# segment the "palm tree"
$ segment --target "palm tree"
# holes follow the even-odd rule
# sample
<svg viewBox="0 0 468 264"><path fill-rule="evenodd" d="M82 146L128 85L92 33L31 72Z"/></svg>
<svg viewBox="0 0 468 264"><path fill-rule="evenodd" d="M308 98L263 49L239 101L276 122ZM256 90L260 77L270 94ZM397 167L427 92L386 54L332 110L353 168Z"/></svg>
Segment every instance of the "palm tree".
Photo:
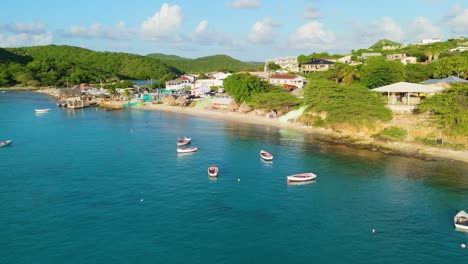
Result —
<svg viewBox="0 0 468 264"><path fill-rule="evenodd" d="M351 86L355 78L359 77L357 69L353 67L349 66L345 68L339 73L339 79L341 79L341 82L345 84L347 86Z"/></svg>
<svg viewBox="0 0 468 264"><path fill-rule="evenodd" d="M108 91L111 96L112 100L115 100L115 95L119 94L118 93L116 88L115 87L111 87L107 89L109 90Z"/></svg>

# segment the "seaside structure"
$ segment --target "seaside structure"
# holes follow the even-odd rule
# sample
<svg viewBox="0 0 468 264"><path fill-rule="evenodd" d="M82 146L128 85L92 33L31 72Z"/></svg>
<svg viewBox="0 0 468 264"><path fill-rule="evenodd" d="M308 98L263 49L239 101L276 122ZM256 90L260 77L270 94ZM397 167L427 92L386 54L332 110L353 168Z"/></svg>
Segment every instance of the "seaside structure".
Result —
<svg viewBox="0 0 468 264"><path fill-rule="evenodd" d="M212 100L209 106L210 108L214 109L225 110L234 111L238 109L238 106L234 100L235 99L229 98L216 98Z"/></svg>
<svg viewBox="0 0 468 264"><path fill-rule="evenodd" d="M85 101L80 98L82 97L68 97L66 100L66 104L67 108L75 109L78 108L84 108L85 106Z"/></svg>
<svg viewBox="0 0 468 264"><path fill-rule="evenodd" d="M323 71L327 71L334 63L334 62L327 60L321 59L317 59L319 60L314 60L309 62L303 63L300 64L300 71L305 74L312 72Z"/></svg>
<svg viewBox="0 0 468 264"><path fill-rule="evenodd" d="M270 63L274 63L278 65L284 70L291 72L298 72L299 70L299 65L297 59L298 58L294 56L291 56L287 57L280 57L272 59L268 59L265 61L264 70L265 72L268 71L268 64Z"/></svg>
<svg viewBox="0 0 468 264"><path fill-rule="evenodd" d="M170 90L174 90L176 91L181 90L186 87L190 86L190 85L193 81L191 80L193 79L186 76L181 76L176 79L168 81L165 82L166 88L166 89Z"/></svg>
<svg viewBox="0 0 468 264"><path fill-rule="evenodd" d="M432 95L437 92L445 88L440 87L404 82L396 83L380 87L371 90L377 92L386 93L388 98L387 107L396 112L412 112L420 102L421 96L424 95Z"/></svg>
<svg viewBox="0 0 468 264"><path fill-rule="evenodd" d="M268 78L269 83L276 85L283 85L284 89L289 91L294 89L297 88L301 88L303 87L305 78L301 76L290 74L274 74Z"/></svg>

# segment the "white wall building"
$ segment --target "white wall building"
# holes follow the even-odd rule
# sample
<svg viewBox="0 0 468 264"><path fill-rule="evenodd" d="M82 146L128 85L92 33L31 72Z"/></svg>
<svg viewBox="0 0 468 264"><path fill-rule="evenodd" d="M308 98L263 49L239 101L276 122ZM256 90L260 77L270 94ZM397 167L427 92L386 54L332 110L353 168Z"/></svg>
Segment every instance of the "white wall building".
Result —
<svg viewBox="0 0 468 264"><path fill-rule="evenodd" d="M305 78L301 76L289 74L277 74L270 76L268 79L269 83L271 83L277 85L285 85L294 86L298 88L302 88L303 87Z"/></svg>
<svg viewBox="0 0 468 264"><path fill-rule="evenodd" d="M174 91L181 90L186 87L189 86L191 82L189 77L184 76L182 76L178 78L170 81L166 81L165 83L167 91L168 90L172 90Z"/></svg>
<svg viewBox="0 0 468 264"><path fill-rule="evenodd" d="M264 70L264 71L268 71L268 64L270 63L274 63L278 65L283 69L292 72L298 72L299 70L299 65L297 59L297 57L291 56L287 57L280 57L272 59L268 59L265 61Z"/></svg>
<svg viewBox="0 0 468 264"><path fill-rule="evenodd" d="M441 39L439 38L433 38L429 39L425 39L421 40L421 43L419 44L427 45L425 44L430 44L434 43L441 42Z"/></svg>

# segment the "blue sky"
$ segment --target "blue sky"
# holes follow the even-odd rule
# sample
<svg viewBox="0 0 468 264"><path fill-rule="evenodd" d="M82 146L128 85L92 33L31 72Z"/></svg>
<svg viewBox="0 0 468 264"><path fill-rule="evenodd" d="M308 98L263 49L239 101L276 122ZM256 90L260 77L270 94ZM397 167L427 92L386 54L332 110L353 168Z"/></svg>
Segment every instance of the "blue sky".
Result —
<svg viewBox="0 0 468 264"><path fill-rule="evenodd" d="M149 53L165 53L191 58L220 54L225 54L244 61L263 61L268 58L306 54L314 52L347 53L352 49L367 48L378 40L384 38L404 43L416 43L422 39L439 37L445 39L462 36L468 37L468 0L397 0L389 1L373 0L318 0L314 1L296 0L202 0L198 1L116 0L7 0L2 2L2 15L0 19L0 47L18 47L54 44L78 46L97 51L107 51L124 52L145 55Z"/></svg>

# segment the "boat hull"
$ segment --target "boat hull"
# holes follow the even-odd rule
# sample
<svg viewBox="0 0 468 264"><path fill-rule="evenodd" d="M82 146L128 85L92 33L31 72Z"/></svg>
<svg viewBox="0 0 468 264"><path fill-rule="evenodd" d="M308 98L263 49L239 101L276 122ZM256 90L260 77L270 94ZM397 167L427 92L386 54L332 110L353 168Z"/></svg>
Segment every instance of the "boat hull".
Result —
<svg viewBox="0 0 468 264"><path fill-rule="evenodd" d="M455 224L455 229L459 231L461 231L468 232L468 226L465 225Z"/></svg>
<svg viewBox="0 0 468 264"><path fill-rule="evenodd" d="M298 174L287 176L287 182L303 182L315 180L317 176L315 174L311 173L301 173L303 174Z"/></svg>
<svg viewBox="0 0 468 264"><path fill-rule="evenodd" d="M260 156L263 160L268 161L272 161L273 159L273 155L263 150L260 151Z"/></svg>
<svg viewBox="0 0 468 264"><path fill-rule="evenodd" d="M0 147L8 146L11 142L13 140L5 140L7 141L0 142Z"/></svg>
<svg viewBox="0 0 468 264"><path fill-rule="evenodd" d="M186 138L186 137L182 139L180 139L178 140L177 145L178 146L182 146L187 145L191 143L191 138Z"/></svg>
<svg viewBox="0 0 468 264"><path fill-rule="evenodd" d="M210 166L208 169L208 175L211 177L216 177L218 176L219 168L215 166Z"/></svg>
<svg viewBox="0 0 468 264"><path fill-rule="evenodd" d="M50 111L52 109L35 109L35 112L38 113L45 113Z"/></svg>
<svg viewBox="0 0 468 264"><path fill-rule="evenodd" d="M196 152L197 150L197 148L195 147L191 147L193 148L178 148L177 151L179 153L185 153Z"/></svg>

